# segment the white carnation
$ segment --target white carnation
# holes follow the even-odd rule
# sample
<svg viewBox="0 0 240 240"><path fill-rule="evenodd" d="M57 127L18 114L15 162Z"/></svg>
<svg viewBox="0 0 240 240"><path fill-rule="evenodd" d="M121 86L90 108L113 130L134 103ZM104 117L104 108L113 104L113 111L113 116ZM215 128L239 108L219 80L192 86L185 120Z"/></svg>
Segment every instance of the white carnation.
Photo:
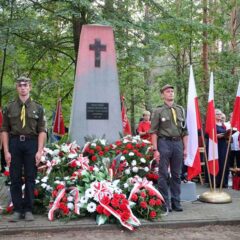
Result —
<svg viewBox="0 0 240 240"><path fill-rule="evenodd" d="M92 148L93 147L96 147L96 143L91 143Z"/></svg>
<svg viewBox="0 0 240 240"><path fill-rule="evenodd" d="M124 161L125 159L124 155L123 157L122 155L120 158L121 161Z"/></svg>
<svg viewBox="0 0 240 240"><path fill-rule="evenodd" d="M129 184L128 183L124 183L124 188L128 188L129 186Z"/></svg>
<svg viewBox="0 0 240 240"><path fill-rule="evenodd" d="M68 196L67 200L69 201L67 202L71 202L75 199L71 196Z"/></svg>
<svg viewBox="0 0 240 240"><path fill-rule="evenodd" d="M139 167L133 167L132 170L134 173L137 173L139 169L137 168Z"/></svg>
<svg viewBox="0 0 240 240"><path fill-rule="evenodd" d="M90 202L87 206L87 211L91 213L95 212L96 208L96 204L94 202Z"/></svg>
<svg viewBox="0 0 240 240"><path fill-rule="evenodd" d="M141 158L140 160L142 163L146 163L146 159L145 158Z"/></svg>
<svg viewBox="0 0 240 240"><path fill-rule="evenodd" d="M68 202L67 205L68 209L73 210L74 208L74 204L72 202Z"/></svg>
<svg viewBox="0 0 240 240"><path fill-rule="evenodd" d="M145 172L148 172L149 170L148 166L147 168L146 166L144 169Z"/></svg>
<svg viewBox="0 0 240 240"><path fill-rule="evenodd" d="M131 164L132 166L136 166L137 163L136 160L132 160Z"/></svg>
<svg viewBox="0 0 240 240"><path fill-rule="evenodd" d="M88 198L92 198L94 194L94 190L90 188L85 191L85 196Z"/></svg>
<svg viewBox="0 0 240 240"><path fill-rule="evenodd" d="M59 154L60 150L58 149L56 149L52 152L54 153L52 154L57 156Z"/></svg>
<svg viewBox="0 0 240 240"><path fill-rule="evenodd" d="M46 183L48 181L48 177L46 176L44 177L40 180L44 183Z"/></svg>
<svg viewBox="0 0 240 240"><path fill-rule="evenodd" d="M40 181L36 179L35 182L37 185Z"/></svg>
<svg viewBox="0 0 240 240"><path fill-rule="evenodd" d="M130 151L129 156L134 156L134 154L135 153L131 152Z"/></svg>
<svg viewBox="0 0 240 240"><path fill-rule="evenodd" d="M46 188L47 186L47 184L46 183L42 183L41 186L42 188Z"/></svg>
<svg viewBox="0 0 240 240"><path fill-rule="evenodd" d="M125 170L125 174L129 175L130 173L130 169L129 168Z"/></svg>
<svg viewBox="0 0 240 240"><path fill-rule="evenodd" d="M88 198L85 196L84 196L80 198L80 202L83 204L84 204L88 202Z"/></svg>

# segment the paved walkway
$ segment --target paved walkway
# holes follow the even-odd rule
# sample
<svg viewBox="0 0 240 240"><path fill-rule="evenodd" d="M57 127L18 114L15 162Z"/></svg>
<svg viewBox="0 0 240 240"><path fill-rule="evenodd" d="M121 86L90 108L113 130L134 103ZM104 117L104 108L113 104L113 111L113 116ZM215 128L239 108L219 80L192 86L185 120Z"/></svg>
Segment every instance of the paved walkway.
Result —
<svg viewBox="0 0 240 240"><path fill-rule="evenodd" d="M203 203L198 201L190 202L184 202L182 203L184 210L183 212L172 212L167 216L158 221L151 222L142 220L142 228L151 226L154 227L166 227L170 228L183 227L191 227L208 225L215 224L230 225L235 224L240 224L240 191L237 191L230 189L223 190L227 192L232 196L232 203L224 204L213 204ZM46 216L39 215L35 217L35 222L29 222L21 221L17 223L8 223L9 216L3 215L0 218L0 233L4 234L19 233L17 232L28 231L40 232L53 231L62 231L83 229L86 230L96 229L95 219L85 217L81 219L67 222L56 220L52 222L48 221ZM102 229L107 229L120 228L122 227L116 224L113 225L108 224L98 227ZM205 186L197 185L197 195L209 190Z"/></svg>

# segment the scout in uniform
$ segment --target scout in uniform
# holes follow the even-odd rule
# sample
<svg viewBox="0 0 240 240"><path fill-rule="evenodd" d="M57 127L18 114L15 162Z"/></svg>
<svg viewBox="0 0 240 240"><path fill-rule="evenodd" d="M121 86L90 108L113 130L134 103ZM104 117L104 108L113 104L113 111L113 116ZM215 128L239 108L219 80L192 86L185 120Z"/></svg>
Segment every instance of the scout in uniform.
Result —
<svg viewBox="0 0 240 240"><path fill-rule="evenodd" d="M180 189L181 181L180 177L183 158L186 158L187 150L187 137L188 133L185 124L185 111L181 106L174 103L174 87L168 84L161 88L161 94L164 100L164 104L160 107L156 108L152 115L151 128L153 149L154 153L154 157L159 164L159 190L164 198L165 202L163 210L167 216L169 211L173 210L178 211L183 211L183 210L180 204ZM171 200L171 205L170 202L168 190L170 184ZM169 180L169 175L168 170L170 166L171 177Z"/></svg>
<svg viewBox="0 0 240 240"><path fill-rule="evenodd" d="M11 182L10 191L14 209L14 213L10 221L15 222L24 217L26 221L30 221L34 220L32 213L33 206L35 181L37 170L37 166L40 161L46 137L46 124L43 107L38 103L30 98L31 84L31 80L25 77L21 77L17 79L16 87L18 95L17 100L10 102L4 110L3 115L3 124L1 129L5 158L8 166L10 166L10 178ZM24 198L22 192L22 187L24 183Z"/></svg>

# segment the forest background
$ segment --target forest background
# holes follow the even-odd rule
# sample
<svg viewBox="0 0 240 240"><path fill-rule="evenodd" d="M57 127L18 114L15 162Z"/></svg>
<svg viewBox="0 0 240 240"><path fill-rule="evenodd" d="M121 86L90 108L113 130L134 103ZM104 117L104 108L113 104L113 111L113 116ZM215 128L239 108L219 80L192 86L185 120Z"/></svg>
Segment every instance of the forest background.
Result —
<svg viewBox="0 0 240 240"><path fill-rule="evenodd" d="M158 90L166 83L173 84L176 88L176 102L186 107L189 75L189 64L193 65L201 111L203 119L205 118L208 94L210 70L214 72L215 86L215 105L228 115L232 111L238 83L240 67L240 0L80 0L0 0L0 106L4 106L15 97L15 79L24 74L33 80L32 98L44 104L50 128L52 123L52 115L55 110L58 97L61 96L65 123L68 127L70 120L71 106L80 33L83 24L98 24L109 25L113 27L115 36L118 68L121 95L124 95L132 128L135 128L144 109L151 110L162 103Z"/></svg>

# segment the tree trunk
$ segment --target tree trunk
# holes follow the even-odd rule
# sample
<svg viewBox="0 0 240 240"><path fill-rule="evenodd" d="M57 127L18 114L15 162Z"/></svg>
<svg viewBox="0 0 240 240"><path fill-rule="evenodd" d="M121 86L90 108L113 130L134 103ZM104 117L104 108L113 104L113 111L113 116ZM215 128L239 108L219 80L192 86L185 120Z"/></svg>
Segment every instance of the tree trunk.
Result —
<svg viewBox="0 0 240 240"><path fill-rule="evenodd" d="M144 85L145 93L145 106L146 110L151 111L152 111L152 105L151 98L153 81L152 81L150 68L149 67L150 61L150 57L148 52L147 51L144 55L144 61L145 65L144 72L144 79L145 87ZM145 9L145 13L144 18L145 22L148 22L149 20L149 8L147 4L146 3ZM146 47L149 43L149 38L148 33L145 33L144 41L143 42Z"/></svg>
<svg viewBox="0 0 240 240"><path fill-rule="evenodd" d="M231 37L231 43L230 48L233 53L236 53L237 47L237 31L239 26L238 23L238 13L239 9L237 5L237 1L235 0L232 1L233 7L231 13L230 27ZM235 76L237 72L236 71L236 67L234 64L231 71L232 75L234 75Z"/></svg>
<svg viewBox="0 0 240 240"><path fill-rule="evenodd" d="M203 73L202 89L204 90L203 101L205 104L207 101L207 88L209 81L209 73L208 56L208 34L207 30L204 30L203 33L203 38L202 55ZM203 0L203 23L206 25L208 25L208 0Z"/></svg>

